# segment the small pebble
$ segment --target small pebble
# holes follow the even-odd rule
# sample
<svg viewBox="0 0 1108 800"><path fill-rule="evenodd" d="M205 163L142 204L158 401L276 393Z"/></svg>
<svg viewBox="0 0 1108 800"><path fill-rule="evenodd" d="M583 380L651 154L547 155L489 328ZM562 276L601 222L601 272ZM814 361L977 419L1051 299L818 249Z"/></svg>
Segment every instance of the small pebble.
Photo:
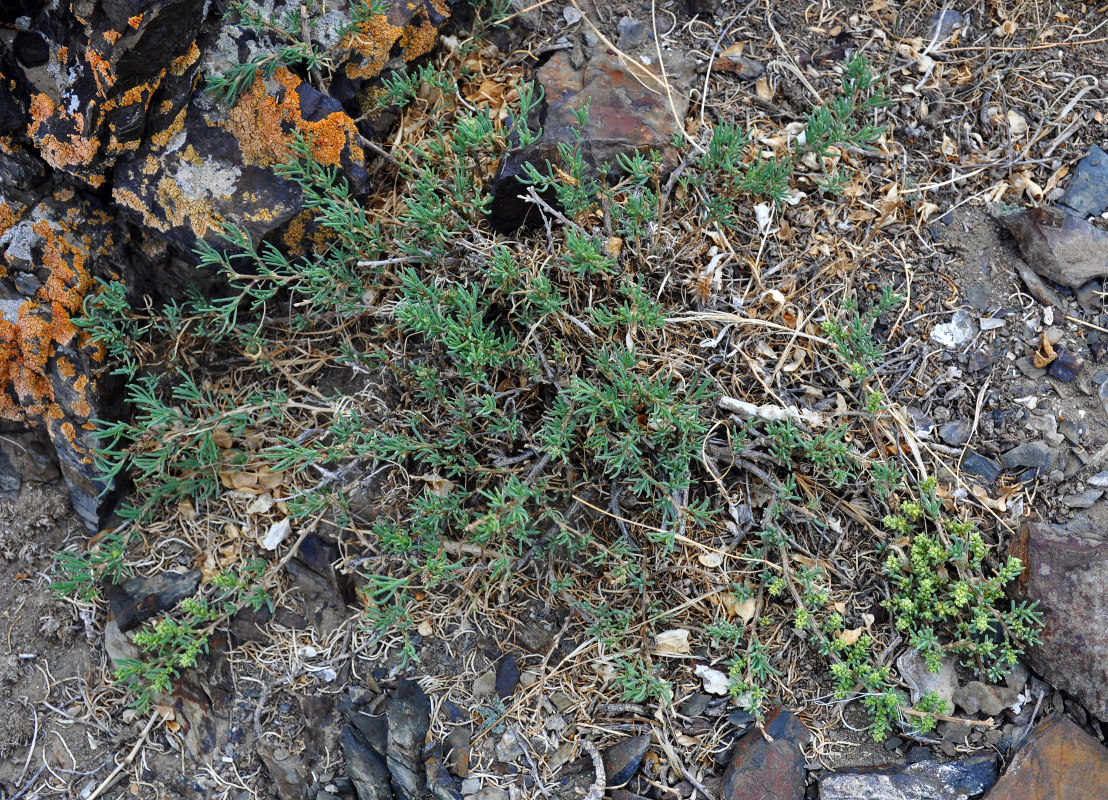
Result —
<svg viewBox="0 0 1108 800"><path fill-rule="evenodd" d="M1104 494L1103 489L1093 489L1063 497L1060 501L1067 506L1074 509L1082 509L1089 508L1099 500Z"/></svg>
<svg viewBox="0 0 1108 800"><path fill-rule="evenodd" d="M1104 372L1106 371L1102 369L1097 371L1094 377L1094 382L1098 385L1104 384L1107 379L1108 381L1108 373Z"/></svg>
<svg viewBox="0 0 1108 800"><path fill-rule="evenodd" d="M1058 352L1058 356L1051 364L1049 370L1051 376L1063 382L1071 382L1078 374L1084 364L1084 358L1070 350L1061 347Z"/></svg>

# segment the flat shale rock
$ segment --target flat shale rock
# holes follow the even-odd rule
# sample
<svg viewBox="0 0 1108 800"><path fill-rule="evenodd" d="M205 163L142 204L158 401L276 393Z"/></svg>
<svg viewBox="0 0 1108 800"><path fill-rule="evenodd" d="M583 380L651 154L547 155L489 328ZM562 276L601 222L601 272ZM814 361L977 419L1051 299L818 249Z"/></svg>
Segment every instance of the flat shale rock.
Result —
<svg viewBox="0 0 1108 800"><path fill-rule="evenodd" d="M780 800L799 800L804 797L806 780L805 763L802 745L808 741L811 735L802 723L787 709L779 708L766 719L765 731L773 741L768 741L759 730L750 731L738 740L731 755L729 764L722 778L720 792L721 800L760 800L765 797Z"/></svg>
<svg viewBox="0 0 1108 800"><path fill-rule="evenodd" d="M1090 512L1075 518L1065 525L1034 523L1026 524L1011 545L1010 553L1020 558L1026 567L1018 582L1017 591L1022 598L1038 602L1045 626L1041 644L1029 649L1030 666L1052 684L1076 697L1088 711L1103 721L1108 721L1108 611L1108 530L1102 509L1095 509L1096 515Z"/></svg>
<svg viewBox="0 0 1108 800"><path fill-rule="evenodd" d="M928 760L893 767L866 769L849 769L825 775L820 781L820 800L963 800L979 796L993 785L997 778L997 763L994 756L976 756L964 760L945 763Z"/></svg>
<svg viewBox="0 0 1108 800"><path fill-rule="evenodd" d="M1040 723L1027 741L1014 755L1005 772L986 796L986 800L1087 800L1108 797L1108 749L1067 718L1059 716Z"/></svg>

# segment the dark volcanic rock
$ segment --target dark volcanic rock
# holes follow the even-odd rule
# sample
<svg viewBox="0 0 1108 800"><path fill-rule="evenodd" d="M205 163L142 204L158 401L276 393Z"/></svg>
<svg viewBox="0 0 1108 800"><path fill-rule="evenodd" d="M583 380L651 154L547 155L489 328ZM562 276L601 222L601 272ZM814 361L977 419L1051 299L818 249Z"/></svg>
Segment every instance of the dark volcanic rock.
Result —
<svg viewBox="0 0 1108 800"><path fill-rule="evenodd" d="M1001 470L1001 464L993 459L983 456L973 450L968 450L962 459L961 468L966 473L981 478L990 483L996 482Z"/></svg>
<svg viewBox="0 0 1108 800"><path fill-rule="evenodd" d="M491 188L490 223L500 231L513 231L525 222L533 206L518 199L525 187L516 179L523 174L524 164L529 163L545 173L547 161L558 163L558 144L573 142L577 124L574 112L583 102L589 102L589 119L583 130L582 157L598 175L602 165L612 170L617 166L617 154L647 153L655 149L662 157L663 173L677 166L677 152L671 143L688 108L693 70L670 53L675 62L666 64L666 72L672 88L671 98L660 84L657 66L645 67L637 63L631 68L604 48L595 48L582 68L577 68L569 51L559 51L537 71L536 78L545 91L545 104L537 121L542 126L542 135L527 147L514 151L502 158Z"/></svg>
<svg viewBox="0 0 1108 800"><path fill-rule="evenodd" d="M787 709L779 708L766 719L765 732L773 741L768 741L759 730L751 731L739 739L730 757L730 762L722 778L720 793L722 800L760 800L765 797L780 800L800 800L805 794L805 759L801 746L809 740L810 734L801 722Z"/></svg>
<svg viewBox="0 0 1108 800"><path fill-rule="evenodd" d="M355 728L346 727L340 737L340 743L345 759L347 773L354 784L357 794L358 800L393 800L389 771L384 757L369 746Z"/></svg>
<svg viewBox="0 0 1108 800"><path fill-rule="evenodd" d="M1076 697L1090 713L1104 721L1108 720L1108 639L1108 530L1101 518L1083 515L1064 525L1031 523L1024 526L1010 548L1010 553L1021 559L1026 568L1019 580L1017 591L1022 598L1037 602L1045 625L1040 644L1029 649L1031 667L1052 684Z"/></svg>
<svg viewBox="0 0 1108 800"><path fill-rule="evenodd" d="M964 760L941 763L931 760L884 768L860 769L847 769L824 775L819 783L821 800L913 800L963 800L980 795L994 784L997 778L997 760L991 756L975 756Z"/></svg>
<svg viewBox="0 0 1108 800"><path fill-rule="evenodd" d="M1013 756L1004 774L986 796L984 800L1085 800L1108 797L1108 749L1065 717L1055 717L1039 724L1026 742Z"/></svg>
<svg viewBox="0 0 1108 800"><path fill-rule="evenodd" d="M109 584L106 589L107 598L120 631L127 632L143 621L172 608L181 600L194 594L199 586L203 571L196 569L186 573L164 573L147 578L137 577L116 585Z"/></svg>
<svg viewBox="0 0 1108 800"><path fill-rule="evenodd" d="M115 383L103 368L104 350L74 325L70 318L80 315L86 295L93 289L95 275L104 275L124 257L119 246L122 230L96 199L69 189L60 189L29 208L15 201L0 203L0 251L4 273L0 283L0 418L30 428L44 428L56 452L74 507L92 531L98 529L116 487L95 468L90 456L95 443L93 419L111 417L116 405L108 402Z"/></svg>
<svg viewBox="0 0 1108 800"><path fill-rule="evenodd" d="M388 722L388 744L386 759L393 786L399 800L420 800L426 787L426 775L422 760L422 751L430 724L431 702L416 682L400 678L396 693L385 702L385 711Z"/></svg>
<svg viewBox="0 0 1108 800"><path fill-rule="evenodd" d="M519 682L520 672L517 657L513 654L508 654L502 660L498 668L495 681L496 693L501 700L506 700L512 696Z"/></svg>
<svg viewBox="0 0 1108 800"><path fill-rule="evenodd" d="M638 770L644 756L652 740L652 736L647 734L626 739L602 751L601 756L604 766L608 787L620 786L627 782Z"/></svg>
<svg viewBox="0 0 1108 800"><path fill-rule="evenodd" d="M1108 154L1095 144L1090 147L1089 153L1079 161L1070 180L1060 204L1065 206L1081 217L1100 214L1108 207Z"/></svg>

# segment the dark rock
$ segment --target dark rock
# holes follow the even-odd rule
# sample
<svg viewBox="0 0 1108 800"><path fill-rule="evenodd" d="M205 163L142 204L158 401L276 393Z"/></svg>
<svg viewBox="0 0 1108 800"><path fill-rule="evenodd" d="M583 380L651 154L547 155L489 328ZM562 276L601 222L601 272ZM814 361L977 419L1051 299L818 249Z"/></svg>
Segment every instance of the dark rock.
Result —
<svg viewBox="0 0 1108 800"><path fill-rule="evenodd" d="M258 754L266 768L281 800L308 800L311 782L311 770L305 761L303 753L293 754L264 740L257 745Z"/></svg>
<svg viewBox="0 0 1108 800"><path fill-rule="evenodd" d="M385 709L388 722L388 745L386 753L387 765L398 800L420 800L426 786L426 775L422 763L422 751L430 724L431 702L416 682L405 679L400 679L395 693L386 700Z"/></svg>
<svg viewBox="0 0 1108 800"><path fill-rule="evenodd" d="M119 242L126 236L96 198L68 189L62 189L4 220L5 204L0 204L0 250L8 276L0 280L0 351L0 419L45 431L55 451L74 507L91 531L99 530L117 497L117 484L98 470L90 456L96 444L94 418L109 418L117 411L116 382L104 368L104 350L70 320L83 313L84 297L93 290L95 277L106 277L124 258ZM41 283L33 298L24 297L14 276L20 273Z"/></svg>
<svg viewBox="0 0 1108 800"><path fill-rule="evenodd" d="M353 701L348 693L339 698L337 706L339 712L359 733L366 744L380 754L384 754L388 747L388 721L385 715L372 713L364 706Z"/></svg>
<svg viewBox="0 0 1108 800"><path fill-rule="evenodd" d="M502 700L508 700L514 693L520 678L520 671L515 654L508 654L501 661L496 674L495 689L498 697Z"/></svg>
<svg viewBox="0 0 1108 800"><path fill-rule="evenodd" d="M678 712L687 717L698 717L706 710L711 699L709 695L700 692L690 695L681 705Z"/></svg>
<svg viewBox="0 0 1108 800"><path fill-rule="evenodd" d="M1022 443L1001 455L1001 461L1005 468L1026 467L1042 470L1050 465L1053 455L1052 449L1045 442L1038 441Z"/></svg>
<svg viewBox="0 0 1108 800"><path fill-rule="evenodd" d="M274 615L267 604L263 604L260 608L256 610L247 605L233 616L229 625L229 634L234 646L239 646L246 642L263 642L268 640L269 635L264 629Z"/></svg>
<svg viewBox="0 0 1108 800"><path fill-rule="evenodd" d="M146 578L136 577L115 585L107 584L105 591L114 618L121 632L127 632L146 620L172 608L181 600L194 594L199 586L202 576L202 570L195 569L185 573L164 573Z"/></svg>
<svg viewBox="0 0 1108 800"><path fill-rule="evenodd" d="M654 82L661 77L657 66L646 67L636 62L630 66L603 47L588 52L588 61L576 68L568 52L558 51L536 73L536 79L544 89L546 101L535 122L543 128L538 140L503 157L490 187L491 201L489 221L498 231L513 231L526 221L534 206L518 199L524 188L518 180L528 162L545 173L547 161L558 163L558 144L574 142L577 125L574 111L587 99L589 103L589 119L583 130L582 156L597 177L602 167L615 168L618 154L647 153L653 149L661 155L664 174L677 167L678 155L671 140L682 132L675 120L683 120L687 110L694 71L672 53L667 56L666 73L671 84L674 106L671 110L666 91L657 92Z"/></svg>
<svg viewBox="0 0 1108 800"><path fill-rule="evenodd" d="M994 756L975 756L964 760L941 763L930 760L884 768L842 770L835 773L825 773L820 780L820 800L925 800L964 800L981 795L997 781L997 762Z"/></svg>
<svg viewBox="0 0 1108 800"><path fill-rule="evenodd" d="M906 763L913 764L931 759L931 752L927 747L917 746L910 747L906 755Z"/></svg>
<svg viewBox="0 0 1108 800"><path fill-rule="evenodd" d="M1058 424L1058 431L1073 445L1080 445L1082 438L1086 432L1086 428L1084 424L1069 418L1062 418Z"/></svg>
<svg viewBox="0 0 1108 800"><path fill-rule="evenodd" d="M972 429L972 421L965 419L957 419L946 423L940 426L938 430L939 437L945 442L950 445L958 446L966 444L969 440Z"/></svg>
<svg viewBox="0 0 1108 800"><path fill-rule="evenodd" d="M0 450L0 499L6 500L13 503L18 499L22 483L21 476L4 452Z"/></svg>
<svg viewBox="0 0 1108 800"><path fill-rule="evenodd" d="M1085 361L1083 357L1072 351L1065 348L1058 348L1057 357L1051 364L1049 368L1049 374L1056 379L1065 382L1072 382L1079 373Z"/></svg>
<svg viewBox="0 0 1108 800"><path fill-rule="evenodd" d="M1095 144L1090 147L1089 153L1079 161L1066 189L1065 195L1058 203L1067 207L1080 217L1101 214L1108 206L1108 155Z"/></svg>
<svg viewBox="0 0 1108 800"><path fill-rule="evenodd" d="M737 728L743 729L750 726L754 721L754 716L748 712L741 709L738 709L729 713L727 718L729 723Z"/></svg>
<svg viewBox="0 0 1108 800"><path fill-rule="evenodd" d="M612 787L624 785L638 769L647 750L651 743L653 737L649 734L642 735L625 739L601 752L601 756L604 766L608 786Z"/></svg>
<svg viewBox="0 0 1108 800"><path fill-rule="evenodd" d="M810 739L810 734L801 722L787 709L777 708L767 719L764 732L773 740L769 742L760 730L751 731L738 740L730 757L730 761L721 781L720 797L724 800L760 800L765 797L780 800L798 800L804 796L805 784L805 760L801 746Z"/></svg>
<svg viewBox="0 0 1108 800"><path fill-rule="evenodd" d="M465 726L460 726L453 729L447 736L444 743L446 751L446 762L448 767L454 774L463 779L468 777L471 757L471 730Z"/></svg>
<svg viewBox="0 0 1108 800"><path fill-rule="evenodd" d="M1010 554L1019 558L1026 567L1016 586L1019 597L1038 603L1037 610L1043 614L1044 629L1041 635L1041 643L1028 650L1030 666L1052 684L1070 693L1101 721L1108 721L1108 661L1103 657L1108 651L1108 627L1103 623L1108 617L1108 529L1103 520L1103 509L1096 508L1064 525L1032 523L1023 526L1010 547Z"/></svg>
<svg viewBox="0 0 1108 800"><path fill-rule="evenodd" d="M344 754L347 772L357 793L358 800L393 800L393 795L388 767L383 756L370 747L353 726L343 729L339 742Z"/></svg>
<svg viewBox="0 0 1108 800"><path fill-rule="evenodd" d="M999 475L1002 468L999 462L981 455L973 450L968 450L962 459L961 468L964 473L981 478L989 483L995 482Z"/></svg>
<svg viewBox="0 0 1108 800"><path fill-rule="evenodd" d="M646 40L648 31L646 24L641 20L626 16L620 19L617 26L618 35L617 46L620 50L626 51L638 46Z"/></svg>
<svg viewBox="0 0 1108 800"><path fill-rule="evenodd" d="M689 15L711 16L715 15L721 5L721 0L686 0L685 4Z"/></svg>
<svg viewBox="0 0 1108 800"><path fill-rule="evenodd" d="M1039 724L1023 746L1014 754L1005 772L986 796L984 800L1089 800L1108 796L1108 750L1099 742L1065 717L1055 717Z"/></svg>
<svg viewBox="0 0 1108 800"><path fill-rule="evenodd" d="M462 800L460 789L460 782L448 772L443 762L443 750L442 745L435 743L428 746L425 751L424 762L426 773L427 785L432 795L438 800Z"/></svg>
<svg viewBox="0 0 1108 800"><path fill-rule="evenodd" d="M1010 214L1003 214L994 217L1015 237L1026 262L1039 275L1071 288L1077 288L1088 281L1108 275L1108 232L1104 232L1081 219L1057 208L1034 208Z"/></svg>

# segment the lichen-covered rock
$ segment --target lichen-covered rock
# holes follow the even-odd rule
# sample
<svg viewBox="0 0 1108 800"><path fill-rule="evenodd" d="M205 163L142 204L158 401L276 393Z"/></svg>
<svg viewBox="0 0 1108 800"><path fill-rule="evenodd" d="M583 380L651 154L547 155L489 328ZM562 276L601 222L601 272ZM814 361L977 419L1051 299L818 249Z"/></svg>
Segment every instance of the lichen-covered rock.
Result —
<svg viewBox="0 0 1108 800"><path fill-rule="evenodd" d="M96 188L102 185L118 156L137 148L144 131L147 108L172 62L188 50L200 29L206 5L205 0L131 0L124 2L79 0L58 8L45 7L26 33L26 41L36 43L14 52L35 92L30 101L31 123L27 132L47 162L56 169L75 175Z"/></svg>
<svg viewBox="0 0 1108 800"><path fill-rule="evenodd" d="M275 174L273 167L289 160L290 145L296 132L310 141L314 159L325 166L338 167L357 190L365 178L364 159L355 126L340 104L285 68L278 68L272 80L259 76L230 109L206 93L196 92L178 110L172 102L153 121L162 124L160 132L148 137L137 151L121 159L115 171L114 201L143 226L164 235L169 242L181 250L191 250L199 238L214 242L225 223L237 224L259 239L292 220L302 209L300 191L296 184ZM287 239L295 251L297 243L295 229Z"/></svg>
<svg viewBox="0 0 1108 800"><path fill-rule="evenodd" d="M93 287L93 271L104 271L120 261L120 231L114 220L96 201L64 187L31 207L19 204L0 225L0 419L29 428L45 428L53 444L75 508L92 530L99 526L104 496L115 488L94 465L91 455L96 440L93 419L107 416L101 397L105 397L104 350L73 324L72 317L81 313L84 298Z"/></svg>

